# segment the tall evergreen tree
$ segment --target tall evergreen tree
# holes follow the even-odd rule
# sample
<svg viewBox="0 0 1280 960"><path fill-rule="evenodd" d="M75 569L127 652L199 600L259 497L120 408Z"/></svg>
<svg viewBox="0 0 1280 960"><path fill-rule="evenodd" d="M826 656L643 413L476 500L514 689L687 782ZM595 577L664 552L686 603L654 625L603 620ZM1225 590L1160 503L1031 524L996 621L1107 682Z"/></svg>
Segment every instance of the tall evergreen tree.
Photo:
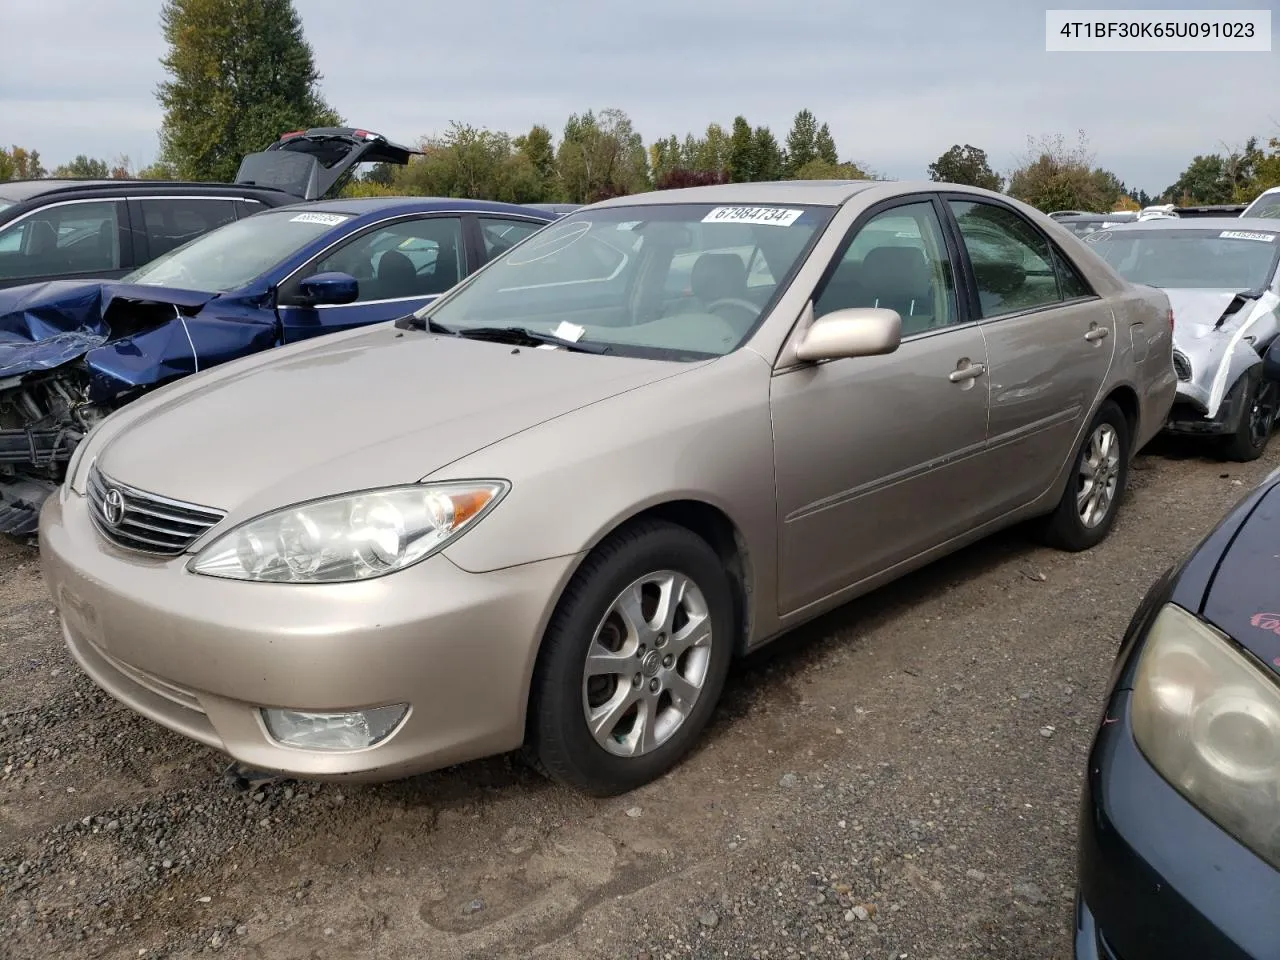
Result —
<svg viewBox="0 0 1280 960"><path fill-rule="evenodd" d="M815 135L814 144L817 159L831 165L839 165L839 158L834 140L827 123L823 123Z"/></svg>
<svg viewBox="0 0 1280 960"><path fill-rule="evenodd" d="M794 177L796 171L818 158L817 142L817 125L815 116L811 111L804 109L796 114L791 131L787 134L786 147L786 172L789 177Z"/></svg>
<svg viewBox="0 0 1280 960"><path fill-rule="evenodd" d="M319 75L292 0L164 0L160 23L170 51L161 61L170 79L160 84L156 93L165 113L160 135L163 159L172 164L180 177L199 180L232 181L244 154L260 150L289 130L342 123L340 117L325 103L318 90Z"/></svg>
<svg viewBox="0 0 1280 960"><path fill-rule="evenodd" d="M755 143L752 130L744 116L738 115L733 122L729 142L727 164L727 171L730 182L750 182L757 179L757 169Z"/></svg>
<svg viewBox="0 0 1280 960"><path fill-rule="evenodd" d="M776 181L784 178L787 164L787 158L780 147L775 137L767 126L759 126L754 130L755 177L756 181Z"/></svg>

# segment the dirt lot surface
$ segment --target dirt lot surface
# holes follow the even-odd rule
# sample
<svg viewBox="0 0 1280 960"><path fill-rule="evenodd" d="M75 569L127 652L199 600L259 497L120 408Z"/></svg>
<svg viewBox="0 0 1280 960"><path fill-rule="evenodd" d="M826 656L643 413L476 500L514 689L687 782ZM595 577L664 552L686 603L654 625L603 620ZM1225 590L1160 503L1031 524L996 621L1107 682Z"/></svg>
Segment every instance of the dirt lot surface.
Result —
<svg viewBox="0 0 1280 960"><path fill-rule="evenodd" d="M132 714L95 689L63 650L32 548L0 542L0 955L15 958L182 958L213 953L264 960L338 960L342 958L861 958L1058 960L1070 956L1076 817L1084 758L1119 635L1148 584L1280 461L1280 442L1271 456L1249 466L1227 465L1163 443L1138 459L1120 521L1109 540L1090 554L1066 555L1035 547L1017 530L982 543L805 628L737 669L704 746L672 775L628 797L591 801L552 786L505 757L378 787L235 782L221 757Z"/></svg>

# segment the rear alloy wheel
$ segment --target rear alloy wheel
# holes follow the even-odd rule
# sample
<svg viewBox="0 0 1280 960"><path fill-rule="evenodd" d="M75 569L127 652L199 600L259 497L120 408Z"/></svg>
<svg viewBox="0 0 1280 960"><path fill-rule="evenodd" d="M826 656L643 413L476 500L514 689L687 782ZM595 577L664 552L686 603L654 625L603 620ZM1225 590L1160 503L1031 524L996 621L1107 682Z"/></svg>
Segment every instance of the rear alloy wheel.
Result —
<svg viewBox="0 0 1280 960"><path fill-rule="evenodd" d="M1110 531L1126 484L1129 455L1129 430L1126 418L1114 402L1107 400L1098 411L1076 456L1073 467L1058 507L1045 521L1042 538L1050 545L1063 550L1075 552L1091 548L1104 539Z"/></svg>
<svg viewBox="0 0 1280 960"><path fill-rule="evenodd" d="M540 767L554 779L596 796L613 796L636 788L670 770L692 746L710 718L722 690L732 656L734 616L730 588L722 562L708 544L687 529L663 522L646 522L608 539L586 560L565 593L548 630L535 674L530 721L530 746Z"/></svg>
<svg viewBox="0 0 1280 960"><path fill-rule="evenodd" d="M1266 450L1275 425L1280 398L1280 391L1275 383L1264 378L1255 372L1242 377L1238 388L1245 391L1244 408L1235 433L1225 438L1222 447L1222 456L1226 459L1237 462L1247 462L1258 459Z"/></svg>

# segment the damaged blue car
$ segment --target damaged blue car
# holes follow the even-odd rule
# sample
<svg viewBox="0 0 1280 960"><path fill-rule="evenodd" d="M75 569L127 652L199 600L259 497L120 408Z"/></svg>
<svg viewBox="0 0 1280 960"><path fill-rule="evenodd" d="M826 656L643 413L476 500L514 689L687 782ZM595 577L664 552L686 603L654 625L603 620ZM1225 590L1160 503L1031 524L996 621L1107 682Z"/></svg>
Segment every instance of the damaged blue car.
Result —
<svg viewBox="0 0 1280 960"><path fill-rule="evenodd" d="M301 203L264 211L215 229L114 281L64 280L0 289L0 533L27 535L35 530L40 505L58 486L78 442L101 418L145 392L201 370L274 347L359 326L396 319L420 308L500 253L557 217L548 211L503 203L435 198L368 198Z"/></svg>

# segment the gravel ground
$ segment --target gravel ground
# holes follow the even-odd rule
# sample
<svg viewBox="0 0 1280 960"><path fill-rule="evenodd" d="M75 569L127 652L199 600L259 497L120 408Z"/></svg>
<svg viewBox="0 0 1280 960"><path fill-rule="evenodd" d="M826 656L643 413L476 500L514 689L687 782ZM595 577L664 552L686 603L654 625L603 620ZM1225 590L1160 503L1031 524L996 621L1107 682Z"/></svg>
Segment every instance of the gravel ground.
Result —
<svg viewBox="0 0 1280 960"><path fill-rule="evenodd" d="M1032 546L1020 530L997 536L809 625L738 668L702 748L670 776L627 797L594 802L553 786L504 757L390 785L367 787L237 781L221 756L129 713L83 678L61 645L33 548L0 541L0 957L186 958L213 953L267 960L337 960L341 958L877 958L881 960L1056 960L1070 957L1076 816L1084 758L1119 637L1148 584L1280 460L1280 451L1251 465L1225 465L1162 443L1137 460L1120 520L1108 542L1086 555L1065 555Z"/></svg>

